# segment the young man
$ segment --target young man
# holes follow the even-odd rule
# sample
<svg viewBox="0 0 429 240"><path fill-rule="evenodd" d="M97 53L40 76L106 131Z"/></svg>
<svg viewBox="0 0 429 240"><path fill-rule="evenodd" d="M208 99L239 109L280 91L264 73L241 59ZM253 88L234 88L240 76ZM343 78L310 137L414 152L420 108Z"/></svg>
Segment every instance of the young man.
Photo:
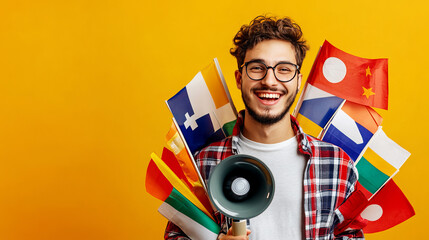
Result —
<svg viewBox="0 0 429 240"><path fill-rule="evenodd" d="M239 153L253 155L266 163L274 175L276 186L275 194L271 205L260 215L249 220L248 236L231 236L231 231L227 230L227 221L224 216L217 215L218 222L223 227L218 239L363 239L362 230L350 230L340 233L338 226L345 220L338 209L353 192L357 181L357 173L352 161L340 148L316 139L303 133L297 122L289 113L290 108L300 87L302 79L300 69L308 47L303 39L300 27L288 18L278 19L259 16L252 21L250 25L243 25L234 38L235 48L231 49L231 54L237 58L238 69L235 73L236 83L242 94L245 110L240 112L233 136L212 144L201 150L195 157L203 178L208 179L212 171L219 162L230 155ZM188 239L177 226L169 222L165 235L165 239Z"/></svg>

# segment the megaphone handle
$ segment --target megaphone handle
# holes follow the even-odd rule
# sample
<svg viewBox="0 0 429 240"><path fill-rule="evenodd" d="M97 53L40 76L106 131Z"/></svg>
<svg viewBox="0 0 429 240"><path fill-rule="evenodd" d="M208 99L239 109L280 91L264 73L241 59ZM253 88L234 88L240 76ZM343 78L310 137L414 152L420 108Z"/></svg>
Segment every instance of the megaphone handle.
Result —
<svg viewBox="0 0 429 240"><path fill-rule="evenodd" d="M245 220L233 220L232 223L232 234L235 236L246 236L247 234L247 229L246 231L247 225L247 221Z"/></svg>

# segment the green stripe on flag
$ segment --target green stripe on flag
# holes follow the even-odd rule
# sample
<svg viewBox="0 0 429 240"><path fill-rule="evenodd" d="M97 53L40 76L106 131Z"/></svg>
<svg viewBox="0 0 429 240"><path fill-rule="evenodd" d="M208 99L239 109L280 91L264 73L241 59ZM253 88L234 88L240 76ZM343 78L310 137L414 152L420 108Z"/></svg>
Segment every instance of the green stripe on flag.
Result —
<svg viewBox="0 0 429 240"><path fill-rule="evenodd" d="M359 181L367 190L373 194L389 179L389 176L385 174L381 171L375 167L368 161L363 157L362 157L357 164L356 167L359 173Z"/></svg>
<svg viewBox="0 0 429 240"><path fill-rule="evenodd" d="M177 210L200 224L212 232L218 234L221 228L209 217L205 214L193 204L179 192L174 188L169 196L165 201L166 203L170 205Z"/></svg>
<svg viewBox="0 0 429 240"><path fill-rule="evenodd" d="M233 129L235 125L237 120L234 120L230 122L224 124L222 128L225 134L228 136L232 135Z"/></svg>

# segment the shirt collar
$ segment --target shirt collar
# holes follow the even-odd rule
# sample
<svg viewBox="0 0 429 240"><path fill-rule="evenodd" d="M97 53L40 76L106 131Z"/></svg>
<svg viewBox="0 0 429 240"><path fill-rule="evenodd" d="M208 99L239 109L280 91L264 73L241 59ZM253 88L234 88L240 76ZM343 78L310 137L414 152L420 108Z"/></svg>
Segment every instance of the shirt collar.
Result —
<svg viewBox="0 0 429 240"><path fill-rule="evenodd" d="M298 142L298 148L301 153L312 156L312 151L310 145L310 143L308 137L303 131L295 117L294 118L291 114L290 116L293 130L297 138ZM238 114L237 120L233 130L232 137L232 150L234 154L238 154L237 150L239 135L243 127L244 123L244 110L241 110Z"/></svg>

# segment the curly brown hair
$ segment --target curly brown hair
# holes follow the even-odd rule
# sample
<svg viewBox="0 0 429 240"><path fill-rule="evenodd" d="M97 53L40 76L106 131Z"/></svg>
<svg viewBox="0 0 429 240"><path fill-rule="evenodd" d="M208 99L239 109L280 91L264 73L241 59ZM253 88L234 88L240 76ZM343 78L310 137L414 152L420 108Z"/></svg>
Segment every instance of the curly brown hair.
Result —
<svg viewBox="0 0 429 240"><path fill-rule="evenodd" d="M251 49L259 43L265 40L277 39L278 40L285 40L289 42L294 46L297 65L301 67L306 53L309 48L302 36L301 27L288 17L278 19L274 17L259 16L251 21L249 25L243 25L235 36L233 40L235 47L230 49L231 54L236 57L238 68L241 71L244 62L246 51Z"/></svg>

